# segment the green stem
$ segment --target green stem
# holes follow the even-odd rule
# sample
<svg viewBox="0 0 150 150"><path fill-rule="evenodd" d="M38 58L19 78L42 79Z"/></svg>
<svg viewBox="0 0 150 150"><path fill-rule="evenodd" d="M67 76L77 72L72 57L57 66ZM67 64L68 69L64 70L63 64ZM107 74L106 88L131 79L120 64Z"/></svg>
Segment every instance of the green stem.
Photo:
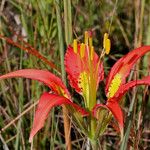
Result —
<svg viewBox="0 0 150 150"><path fill-rule="evenodd" d="M56 13L57 17L57 22L58 34L59 48L60 55L61 67L62 79L65 84L66 84L66 74L64 66L64 42L62 28L61 15L60 17L61 12L60 9L60 5L59 0L55 0Z"/></svg>
<svg viewBox="0 0 150 150"><path fill-rule="evenodd" d="M141 46L142 42L143 30L143 24L144 12L145 8L144 10L145 6L145 0L142 0L141 3L141 7L140 18L140 22L139 35L139 44L138 42L139 46Z"/></svg>
<svg viewBox="0 0 150 150"><path fill-rule="evenodd" d="M64 0L64 18L65 22L64 20L65 26L65 38L67 46L72 42L72 22L71 7L71 1L69 0Z"/></svg>
<svg viewBox="0 0 150 150"><path fill-rule="evenodd" d="M24 101L23 96L23 83L22 79L19 79L19 88L18 86L19 90L19 115L22 111L23 107L23 99ZM18 123L17 126L17 134L15 146L15 150L18 150L19 149L20 141L21 130L22 118L20 118ZM19 69L22 69L23 57L23 51L21 51L20 54L20 64Z"/></svg>
<svg viewBox="0 0 150 150"><path fill-rule="evenodd" d="M71 43L72 43L72 22L71 7L71 0L64 0L64 15L65 31L65 38L67 46ZM68 145L67 149L70 150L72 149L71 144L70 131L68 130L70 126L71 129L71 127L69 123L70 122L68 117L67 116L67 112L68 112L66 107L64 107L64 109L66 113L64 116L64 120L65 119L67 123L66 124L66 129L65 127L66 131L66 135L65 136L67 140L67 143L66 144Z"/></svg>
<svg viewBox="0 0 150 150"><path fill-rule="evenodd" d="M93 140L90 139L91 147L92 145L92 150L98 150L99 149L98 145L98 141L95 139L96 140L91 139Z"/></svg>
<svg viewBox="0 0 150 150"><path fill-rule="evenodd" d="M55 4L57 17L57 22L58 32L59 48L60 52L61 66L62 79L66 85L66 75L64 67L64 44L62 28L61 17L60 5L59 0L55 0ZM72 149L71 142L70 131L71 127L70 122L68 115L68 111L66 107L63 105L62 109L63 111L64 126L65 136L65 140L67 148L65 149L70 150Z"/></svg>
<svg viewBox="0 0 150 150"><path fill-rule="evenodd" d="M134 93L130 106L127 117L125 127L126 125L126 129L125 134L122 141L120 146L120 150L126 150L129 137L132 123L133 117L133 113L134 105L136 97L136 91L134 91L135 95Z"/></svg>
<svg viewBox="0 0 150 150"><path fill-rule="evenodd" d="M95 138L96 124L96 120L95 119L91 117L91 118L90 122L91 120L90 125L90 129L89 130L91 139L94 139Z"/></svg>

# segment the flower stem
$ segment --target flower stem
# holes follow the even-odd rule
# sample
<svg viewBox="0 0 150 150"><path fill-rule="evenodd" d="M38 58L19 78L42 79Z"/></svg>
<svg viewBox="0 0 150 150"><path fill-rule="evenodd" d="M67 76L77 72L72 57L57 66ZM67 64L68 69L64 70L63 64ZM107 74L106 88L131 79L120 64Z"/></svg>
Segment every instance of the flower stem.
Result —
<svg viewBox="0 0 150 150"><path fill-rule="evenodd" d="M64 21L65 25L65 38L67 46L70 44L71 44L72 40L72 22L71 7L71 1L69 0L64 0L64 17L65 23Z"/></svg>
<svg viewBox="0 0 150 150"><path fill-rule="evenodd" d="M98 141L95 139L96 140L92 140L94 139L90 140L92 148L92 150L98 150L99 149L98 145Z"/></svg>

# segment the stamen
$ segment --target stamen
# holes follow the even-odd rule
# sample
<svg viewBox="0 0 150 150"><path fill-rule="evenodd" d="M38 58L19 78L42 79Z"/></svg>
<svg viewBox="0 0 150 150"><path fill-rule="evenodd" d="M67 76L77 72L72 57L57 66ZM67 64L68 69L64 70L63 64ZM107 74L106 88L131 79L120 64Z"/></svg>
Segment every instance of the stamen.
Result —
<svg viewBox="0 0 150 150"><path fill-rule="evenodd" d="M92 37L89 37L89 47L92 47L93 46L93 42Z"/></svg>
<svg viewBox="0 0 150 150"><path fill-rule="evenodd" d="M106 33L104 34L103 43L103 47L105 50L106 46L106 41L108 38L108 33Z"/></svg>
<svg viewBox="0 0 150 150"><path fill-rule="evenodd" d="M93 60L94 54L94 49L93 45L90 49L90 59Z"/></svg>
<svg viewBox="0 0 150 150"><path fill-rule="evenodd" d="M105 53L108 55L110 53L111 43L110 39L106 39L105 44Z"/></svg>
<svg viewBox="0 0 150 150"><path fill-rule="evenodd" d="M85 55L85 44L83 42L80 47L80 55L82 59Z"/></svg>
<svg viewBox="0 0 150 150"><path fill-rule="evenodd" d="M92 32L92 30L90 30L89 32L88 30L89 43L89 47L92 47L93 45Z"/></svg>
<svg viewBox="0 0 150 150"><path fill-rule="evenodd" d="M85 37L84 42L87 46L88 44L88 40L89 36L88 35L88 31L85 31Z"/></svg>
<svg viewBox="0 0 150 150"><path fill-rule="evenodd" d="M77 39L74 39L73 43L73 47L74 53L77 53L77 47L78 43L77 45Z"/></svg>
<svg viewBox="0 0 150 150"><path fill-rule="evenodd" d="M103 47L105 51L106 54L108 55L110 53L111 43L110 39L107 37L109 36L107 32L106 34L105 32L103 42Z"/></svg>

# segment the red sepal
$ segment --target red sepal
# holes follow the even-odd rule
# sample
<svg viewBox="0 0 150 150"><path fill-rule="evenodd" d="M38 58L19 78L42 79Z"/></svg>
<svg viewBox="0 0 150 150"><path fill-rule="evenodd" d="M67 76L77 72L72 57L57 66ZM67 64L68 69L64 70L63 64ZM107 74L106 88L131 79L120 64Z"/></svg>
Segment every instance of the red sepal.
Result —
<svg viewBox="0 0 150 150"><path fill-rule="evenodd" d="M101 108L102 107L108 109L112 114L116 120L118 122L121 134L121 139L123 136L123 126L124 128L123 119L123 114L121 109L119 105L116 101L108 101L106 105L100 104L96 104L92 111L95 118L96 116L97 110Z"/></svg>
<svg viewBox="0 0 150 150"><path fill-rule="evenodd" d="M70 105L69 106L74 108L76 110L81 113L82 116L86 116L90 113L87 112L82 108L68 99L64 97L53 94L47 93L43 93L41 97L38 104L35 114L33 126L31 131L29 141L31 142L34 136L44 125L45 120L46 120L50 111L53 107L62 105L62 104L66 105Z"/></svg>
<svg viewBox="0 0 150 150"><path fill-rule="evenodd" d="M30 69L22 69L24 70L20 70L12 72L11 72L7 74L0 76L0 80L3 79L9 78L20 77L27 78L40 81L41 82L48 86L51 90L57 94L60 94L60 90L63 90L65 95L66 93L67 95L70 99L70 95L67 89L63 83L60 78L49 72L44 70Z"/></svg>
<svg viewBox="0 0 150 150"><path fill-rule="evenodd" d="M129 75L130 71L133 66L137 61L140 58L147 52L150 51L150 46L144 46L133 50L126 55L119 59L114 65L111 69L111 70L107 78L106 82L106 86L105 91L107 96L109 85L110 87L111 82L116 74L118 73L122 75L122 83L120 84L124 84L127 76Z"/></svg>

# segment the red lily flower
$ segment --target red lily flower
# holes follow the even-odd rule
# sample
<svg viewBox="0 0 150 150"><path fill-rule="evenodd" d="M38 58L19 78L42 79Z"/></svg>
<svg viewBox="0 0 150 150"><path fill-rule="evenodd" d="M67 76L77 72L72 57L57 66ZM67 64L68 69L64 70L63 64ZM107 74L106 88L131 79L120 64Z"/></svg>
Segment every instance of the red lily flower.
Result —
<svg viewBox="0 0 150 150"><path fill-rule="evenodd" d="M95 137L97 123L95 119L99 108L105 108L109 110L115 118L119 124L122 135L123 133L123 116L122 111L118 103L123 95L131 88L137 85L145 84L150 85L150 76L146 77L141 80L131 81L127 84L125 78L129 75L131 69L138 59L143 56L146 52L150 51L150 46L144 46L136 49L132 51L117 61L115 65L112 68L107 79L105 91L108 99L106 104L96 104L96 94L99 83L104 77L103 64L98 56L94 51L94 48L92 44L92 40L91 33L87 32L85 34L85 43L78 44L76 39L74 41L73 46L70 45L67 50L65 57L65 64L66 70L70 84L76 91L83 96L85 105L85 109L72 102L69 92L63 83L60 78L49 72L44 70L28 69L20 70L13 72L0 76L0 80L6 78L21 77L33 79L42 82L52 90L43 94L40 99L35 114L34 120L33 127L30 134L30 142L34 136L43 126L48 114L53 107L58 106L63 104L66 105L70 113L81 128L84 133L89 130L93 130L88 132L87 136L91 138ZM90 128L84 129L84 121L81 116L86 116L91 122ZM106 40L107 40L108 45L105 47L108 48L107 54L110 49L110 41L107 36Z"/></svg>
<svg viewBox="0 0 150 150"><path fill-rule="evenodd" d="M3 79L7 78L20 77L27 78L35 80L42 82L50 88L52 90L48 93L43 93L39 101L37 109L35 114L33 127L30 135L30 139L29 140L31 141L34 135L43 127L44 123L48 116L48 114L53 107L59 105L66 104L64 105L69 105L70 109L72 109L78 112L79 112L84 116L88 115L88 112L86 111L76 104L73 103L71 99L71 97L67 89L63 83L60 78L57 77L53 74L49 72L44 70L30 69L22 69L24 70L20 70L9 73L5 75L0 76L0 80Z"/></svg>
<svg viewBox="0 0 150 150"><path fill-rule="evenodd" d="M127 83L126 82L126 77L129 75L130 71L135 63L136 63L138 59L142 57L145 53L150 51L150 46L144 46L133 50L123 57L118 60L111 69L106 81L106 89L105 87L106 94L108 98L106 105L101 104L97 104L93 109L93 113L95 117L96 115L97 109L101 107L103 108L103 107L111 111L114 116L118 122L120 127L121 132L123 135L123 115L120 107L118 103L127 91L131 88L138 85L150 85L150 76L148 76L140 80L131 81Z"/></svg>

